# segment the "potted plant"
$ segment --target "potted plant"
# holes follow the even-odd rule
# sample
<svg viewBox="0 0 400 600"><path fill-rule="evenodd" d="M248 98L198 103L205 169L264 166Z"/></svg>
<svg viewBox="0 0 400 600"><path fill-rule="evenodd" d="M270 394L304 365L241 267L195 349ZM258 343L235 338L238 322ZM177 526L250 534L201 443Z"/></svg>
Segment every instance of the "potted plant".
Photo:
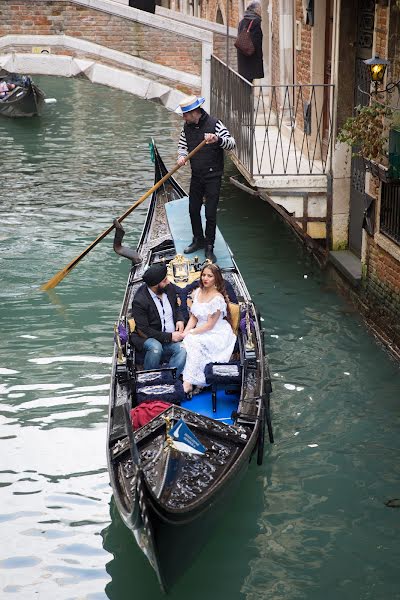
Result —
<svg viewBox="0 0 400 600"><path fill-rule="evenodd" d="M400 133L399 112L394 110L390 107L374 101L371 105L356 107L356 114L346 120L338 135L338 140L352 146L353 156L359 156L363 158L367 169L376 177L383 181L391 181L395 178L400 178L400 165L393 164L399 161L398 151L400 142L399 137ZM390 156L393 168L388 162ZM389 136L391 141L389 149Z"/></svg>

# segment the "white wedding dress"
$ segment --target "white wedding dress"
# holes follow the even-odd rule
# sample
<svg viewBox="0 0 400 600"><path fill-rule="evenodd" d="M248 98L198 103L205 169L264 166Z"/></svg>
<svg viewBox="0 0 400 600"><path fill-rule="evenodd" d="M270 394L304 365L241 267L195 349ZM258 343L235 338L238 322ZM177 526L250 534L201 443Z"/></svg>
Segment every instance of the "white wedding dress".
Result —
<svg viewBox="0 0 400 600"><path fill-rule="evenodd" d="M209 316L220 310L220 316L212 329L198 334L188 334L183 341L187 354L187 358L183 372L183 380L199 386L206 386L204 371L205 366L211 362L228 362L231 356L236 340L236 338L228 321L223 318L227 316L227 306L223 297L218 294L209 302L198 302L199 289L197 289L194 294L191 312L198 320L196 326L199 327L207 322Z"/></svg>

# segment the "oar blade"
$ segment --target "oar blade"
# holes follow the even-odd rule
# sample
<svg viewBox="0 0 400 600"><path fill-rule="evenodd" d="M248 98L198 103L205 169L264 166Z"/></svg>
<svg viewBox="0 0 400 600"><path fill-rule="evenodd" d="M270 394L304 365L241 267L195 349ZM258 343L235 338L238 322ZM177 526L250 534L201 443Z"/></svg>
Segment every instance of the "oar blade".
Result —
<svg viewBox="0 0 400 600"><path fill-rule="evenodd" d="M65 267L56 274L48 281L40 287L41 292L42 291L46 291L55 288L69 273L71 269Z"/></svg>

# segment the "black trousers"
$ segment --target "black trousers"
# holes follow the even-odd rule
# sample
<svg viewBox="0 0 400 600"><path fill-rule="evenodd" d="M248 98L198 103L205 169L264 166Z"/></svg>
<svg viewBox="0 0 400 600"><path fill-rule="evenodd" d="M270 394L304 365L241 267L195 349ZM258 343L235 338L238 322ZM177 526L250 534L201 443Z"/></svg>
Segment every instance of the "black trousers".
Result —
<svg viewBox="0 0 400 600"><path fill-rule="evenodd" d="M205 237L206 244L214 245L216 226L217 209L221 185L222 175L218 175L211 177L204 177L192 173L189 195L189 212L191 221L193 236L195 238L202 239ZM201 210L203 202L203 197L205 197L205 206L206 224L205 235L203 232L201 217Z"/></svg>

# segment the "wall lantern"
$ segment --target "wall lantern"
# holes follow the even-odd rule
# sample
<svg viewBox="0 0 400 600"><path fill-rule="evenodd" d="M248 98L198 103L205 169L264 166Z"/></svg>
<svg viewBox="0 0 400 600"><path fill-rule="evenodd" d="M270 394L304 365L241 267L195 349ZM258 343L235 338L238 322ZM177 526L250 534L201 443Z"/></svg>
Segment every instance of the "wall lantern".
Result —
<svg viewBox="0 0 400 600"><path fill-rule="evenodd" d="M387 66L388 66L389 62L388 60L381 58L376 54L375 57L362 61L368 66L370 74L371 80L375 85L375 90L377 93L379 84L381 84L383 80Z"/></svg>

